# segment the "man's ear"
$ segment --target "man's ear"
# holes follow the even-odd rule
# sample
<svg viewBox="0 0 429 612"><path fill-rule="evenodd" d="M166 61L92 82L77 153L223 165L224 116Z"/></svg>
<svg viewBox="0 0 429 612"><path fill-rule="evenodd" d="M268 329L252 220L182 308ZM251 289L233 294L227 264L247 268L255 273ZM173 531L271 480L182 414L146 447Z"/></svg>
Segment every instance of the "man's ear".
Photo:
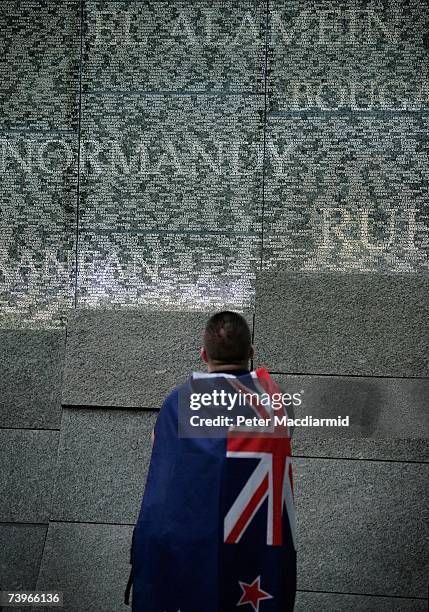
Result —
<svg viewBox="0 0 429 612"><path fill-rule="evenodd" d="M255 350L253 344L251 344L250 349L250 353L249 358L252 359L253 359L255 354Z"/></svg>
<svg viewBox="0 0 429 612"><path fill-rule="evenodd" d="M200 350L200 356L202 360L206 363L208 363L208 358L206 350L203 346Z"/></svg>

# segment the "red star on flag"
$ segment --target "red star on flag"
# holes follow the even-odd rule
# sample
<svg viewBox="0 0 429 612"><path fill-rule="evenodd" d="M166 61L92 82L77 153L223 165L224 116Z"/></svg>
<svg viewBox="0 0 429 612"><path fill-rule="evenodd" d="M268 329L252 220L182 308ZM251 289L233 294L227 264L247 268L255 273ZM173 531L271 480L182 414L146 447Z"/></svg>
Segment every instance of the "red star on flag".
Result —
<svg viewBox="0 0 429 612"><path fill-rule="evenodd" d="M252 582L254 583L249 584L239 581L241 587L243 592L240 600L237 605L238 606L250 604L255 612L259 612L259 605L261 600L270 599L274 597L261 589L260 584L261 577L259 576Z"/></svg>

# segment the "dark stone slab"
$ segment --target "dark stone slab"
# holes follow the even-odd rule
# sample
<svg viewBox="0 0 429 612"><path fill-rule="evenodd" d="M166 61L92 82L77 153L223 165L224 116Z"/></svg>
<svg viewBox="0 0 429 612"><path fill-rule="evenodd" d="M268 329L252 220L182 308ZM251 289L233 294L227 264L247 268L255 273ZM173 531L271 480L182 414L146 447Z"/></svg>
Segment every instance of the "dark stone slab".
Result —
<svg viewBox="0 0 429 612"><path fill-rule="evenodd" d="M135 90L155 91L162 90L191 91L211 90L242 91L263 91L266 6L255 0L238 0L232 3L217 0L209 4L191 4L177 0L146 3L136 2L90 2L86 4L86 20L84 82L87 87L94 89Z"/></svg>
<svg viewBox="0 0 429 612"><path fill-rule="evenodd" d="M427 600L419 599L412 599L385 597L364 596L332 593L322 593L298 592L295 607L295 612L318 612L325 610L331 612L427 612Z"/></svg>
<svg viewBox="0 0 429 612"><path fill-rule="evenodd" d="M47 522L49 517L51 497L54 483L54 473L59 433L51 431L20 430L0 429L0 489L2 493L0 500L0 520L4 522L31 522L40 523Z"/></svg>
<svg viewBox="0 0 429 612"><path fill-rule="evenodd" d="M426 598L429 557L427 548L428 502L427 483L429 475L429 466L420 464L314 459L295 459L295 484L299 555L298 588L304 590Z"/></svg>
<svg viewBox="0 0 429 612"><path fill-rule="evenodd" d="M117 612L130 609L123 602L123 596L129 573L129 560L132 532L132 526L81 524L72 524L50 523L37 586L38 590L62 590L64 594L64 611L75 612L79 610L98 612Z"/></svg>
<svg viewBox="0 0 429 612"><path fill-rule="evenodd" d="M152 447L151 436L158 412L134 412L110 410L105 411L82 409L65 409L59 448L54 502L51 518L56 520L121 523L132 523L136 521L143 494Z"/></svg>
<svg viewBox="0 0 429 612"><path fill-rule="evenodd" d="M78 290L78 306L82 308L129 306L154 309L209 310L231 309L240 310L253 308L255 290L254 286L255 274L260 262L260 238L255 236L238 236L222 234L188 234L169 232L157 232L115 233L107 230L103 232L83 232L80 238Z"/></svg>
<svg viewBox="0 0 429 612"><path fill-rule="evenodd" d="M293 447L295 455L330 457L403 460L429 462L429 413L427 405L429 394L429 380L380 378L315 376L277 375L274 377L284 391L290 393L299 393L303 403L294 409L294 416L301 419L310 414L314 418L332 418L349 416L350 426L346 428L319 427L315 428L295 427L293 434Z"/></svg>
<svg viewBox="0 0 429 612"><path fill-rule="evenodd" d="M61 416L61 389L62 373L65 345L65 332L61 330L10 330L2 329L0 333L0 367L2 374L0 378L0 427L52 429L60 428Z"/></svg>
<svg viewBox="0 0 429 612"><path fill-rule="evenodd" d="M78 65L79 61L79 0L66 0L62 2L22 0L18 2L3 2L0 17L0 29L2 33L2 63L0 69L0 105L2 109L0 127L21 126L48 129L70 129L77 126Z"/></svg>
<svg viewBox="0 0 429 612"><path fill-rule="evenodd" d="M395 114L370 118L359 113L333 114L303 114L288 116L270 116L267 124L266 169L264 219L264 267L281 266L289 270L309 271L413 272L429 270L429 208L426 195L429 172L423 143L428 129L428 117L420 114ZM409 164L409 154L414 160Z"/></svg>
<svg viewBox="0 0 429 612"><path fill-rule="evenodd" d="M82 406L105 406L159 408L166 395L177 385L184 381L193 370L206 370L199 356L205 325L210 313L196 312L166 312L86 310L71 311L68 328L63 393L63 404Z"/></svg>
<svg viewBox="0 0 429 612"><path fill-rule="evenodd" d="M77 137L69 134L30 133L0 133L0 148L2 152L2 180L0 184L0 198L2 202L2 217L0 223L0 327L59 327L63 323L62 316L64 309L73 306L75 274L76 197L77 163ZM40 7L46 5L36 3Z"/></svg>
<svg viewBox="0 0 429 612"><path fill-rule="evenodd" d="M35 589L47 528L47 526L26 524L10 524L4 523L0 525L0 584L1 590L30 590Z"/></svg>
<svg viewBox="0 0 429 612"><path fill-rule="evenodd" d="M109 96L87 95L84 100L81 143L82 157L80 217L80 230L96 230L120 232L136 231L143 232L169 231L198 237L199 233L212 232L234 236L259 236L261 225L263 121L264 96L197 96L157 95L146 96Z"/></svg>
<svg viewBox="0 0 429 612"><path fill-rule="evenodd" d="M274 0L270 5L270 34L269 41L270 91L271 109L285 111L350 111L366 113L373 111L399 112L404 110L417 111L429 108L429 102L424 77L428 72L426 3L422 0L411 3L401 0L394 5L388 4L370 5L365 2L357 2L352 6L345 0L329 3L298 1L287 4L282 0Z"/></svg>
<svg viewBox="0 0 429 612"><path fill-rule="evenodd" d="M280 270L270 270L260 273L257 285L255 336L257 362L274 371L288 373L323 374L347 374L418 377L429 376L429 275L397 275L326 273L290 273Z"/></svg>

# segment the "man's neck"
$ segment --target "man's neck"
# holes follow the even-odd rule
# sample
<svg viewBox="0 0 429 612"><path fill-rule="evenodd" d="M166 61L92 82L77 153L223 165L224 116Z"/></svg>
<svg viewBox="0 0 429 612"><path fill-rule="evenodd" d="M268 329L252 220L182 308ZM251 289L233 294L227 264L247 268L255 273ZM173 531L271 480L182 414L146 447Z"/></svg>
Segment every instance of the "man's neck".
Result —
<svg viewBox="0 0 429 612"><path fill-rule="evenodd" d="M238 370L238 371L249 370L249 366L248 362L244 362L240 364L217 364L209 363L207 367L209 373L222 372L232 372Z"/></svg>

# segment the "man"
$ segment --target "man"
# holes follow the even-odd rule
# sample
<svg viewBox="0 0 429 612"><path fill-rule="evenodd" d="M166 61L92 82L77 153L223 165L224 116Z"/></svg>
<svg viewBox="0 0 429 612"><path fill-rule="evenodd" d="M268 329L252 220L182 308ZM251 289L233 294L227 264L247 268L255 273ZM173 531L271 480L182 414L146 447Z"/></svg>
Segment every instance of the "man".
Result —
<svg viewBox="0 0 429 612"><path fill-rule="evenodd" d="M173 390L164 402L155 426L153 450L143 501L133 537L132 555L133 612L227 612L239 610L251 612L288 612L293 610L296 590L296 562L289 433L286 426L274 426L272 400L279 391L266 370L249 371L249 363L254 354L249 327L242 315L225 310L212 316L206 326L201 357L207 365L207 373L194 373L185 384ZM227 416L234 422L214 430L194 431L193 423L199 410L194 401L204 396L217 399L205 404L205 415ZM245 400L239 411L242 419L252 416L259 425L239 427L234 421L232 406L236 407L238 395ZM230 406L219 405L219 398L229 398Z"/></svg>

